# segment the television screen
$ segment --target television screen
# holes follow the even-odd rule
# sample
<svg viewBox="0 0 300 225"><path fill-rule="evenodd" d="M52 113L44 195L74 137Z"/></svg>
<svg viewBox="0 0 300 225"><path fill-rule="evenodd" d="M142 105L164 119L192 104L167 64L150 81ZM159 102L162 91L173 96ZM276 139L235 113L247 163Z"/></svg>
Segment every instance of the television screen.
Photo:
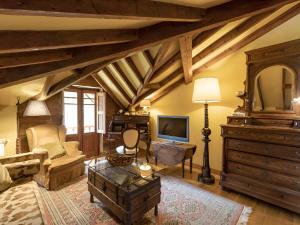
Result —
<svg viewBox="0 0 300 225"><path fill-rule="evenodd" d="M158 137L160 138L172 140L177 141L188 142L189 140L189 118L184 116L160 116L162 115L158 116Z"/></svg>

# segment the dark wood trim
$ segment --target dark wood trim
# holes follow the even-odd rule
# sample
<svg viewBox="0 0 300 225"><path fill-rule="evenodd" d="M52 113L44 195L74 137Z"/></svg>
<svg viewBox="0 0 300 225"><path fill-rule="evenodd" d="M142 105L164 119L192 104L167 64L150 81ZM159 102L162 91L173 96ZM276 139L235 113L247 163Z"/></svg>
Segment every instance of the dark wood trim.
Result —
<svg viewBox="0 0 300 225"><path fill-rule="evenodd" d="M149 50L146 50L142 52L144 57L145 58L147 62L150 67L153 67L155 62Z"/></svg>
<svg viewBox="0 0 300 225"><path fill-rule="evenodd" d="M257 80L257 87L259 98L261 103L261 107L262 109L261 110L263 111L265 109L263 96L261 86L260 77L258 77Z"/></svg>
<svg viewBox="0 0 300 225"><path fill-rule="evenodd" d="M134 87L132 83L129 79L125 73L121 68L117 62L112 63L111 65L120 75L124 80L126 84L134 95L136 94L136 88Z"/></svg>

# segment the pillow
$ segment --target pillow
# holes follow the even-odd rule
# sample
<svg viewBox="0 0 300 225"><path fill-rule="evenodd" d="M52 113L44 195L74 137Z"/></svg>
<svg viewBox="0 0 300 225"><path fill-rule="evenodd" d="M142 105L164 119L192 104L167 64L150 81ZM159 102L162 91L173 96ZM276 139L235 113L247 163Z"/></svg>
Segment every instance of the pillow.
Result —
<svg viewBox="0 0 300 225"><path fill-rule="evenodd" d="M6 167L1 164L0 165L0 192L1 192L9 188L12 183L12 180Z"/></svg>
<svg viewBox="0 0 300 225"><path fill-rule="evenodd" d="M46 149L48 150L48 155L50 159L53 159L58 158L66 154L66 152L64 148L62 147L60 143L47 143L49 144L45 144L38 147Z"/></svg>

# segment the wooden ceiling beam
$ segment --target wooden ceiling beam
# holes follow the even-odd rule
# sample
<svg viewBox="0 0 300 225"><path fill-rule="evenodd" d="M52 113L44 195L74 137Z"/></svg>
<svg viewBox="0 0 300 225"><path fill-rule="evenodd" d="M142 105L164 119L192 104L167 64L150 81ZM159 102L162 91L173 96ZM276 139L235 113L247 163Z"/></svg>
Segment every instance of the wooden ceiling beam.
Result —
<svg viewBox="0 0 300 225"><path fill-rule="evenodd" d="M99 85L104 89L106 93L108 93L113 100L121 109L125 109L126 108L118 99L111 90L105 83L101 78L99 75L95 74L92 75L92 76Z"/></svg>
<svg viewBox="0 0 300 225"><path fill-rule="evenodd" d="M181 58L184 74L185 83L189 83L192 82L193 77L192 64L192 36L187 36L180 38L179 41L180 48Z"/></svg>
<svg viewBox="0 0 300 225"><path fill-rule="evenodd" d="M225 50L221 53L204 64L194 70L194 75L196 75L202 72L214 64L218 62L233 53L239 50L255 40L259 38L282 24L300 13L300 3L299 3L288 10L284 13L275 18L263 26L253 32L232 46Z"/></svg>
<svg viewBox="0 0 300 225"><path fill-rule="evenodd" d="M40 93L34 97L34 99L41 100L45 100L47 97L47 95L51 87L53 81L55 77L55 75L51 75L53 76L48 76Z"/></svg>
<svg viewBox="0 0 300 225"><path fill-rule="evenodd" d="M48 51L28 52L20 53L16 53L0 55L0 69L16 67L46 63L51 62L67 60L72 58L72 54L70 51L54 50L50 50Z"/></svg>
<svg viewBox="0 0 300 225"><path fill-rule="evenodd" d="M59 31L0 31L0 53L11 53L31 51L42 50L69 48L88 46L122 43L137 40L138 36L136 30L68 30L61 30ZM21 36L22 41L19 40Z"/></svg>
<svg viewBox="0 0 300 225"><path fill-rule="evenodd" d="M73 75L69 76L57 83L52 86L49 90L45 99L47 99L62 91L66 88L82 80L96 72L97 72L103 68L111 62L107 61L105 62L100 63L92 65L91 65L81 70L77 71L75 71Z"/></svg>
<svg viewBox="0 0 300 225"><path fill-rule="evenodd" d="M60 1L62 0L40 1L24 0L21 2L17 2L13 0L0 1L0 13L14 15L27 15L63 17L95 18L112 19L134 19L166 21L176 21L189 22L198 21L202 19L205 13L205 10L200 8L183 6L172 4L147 0L99 0L95 1L85 0L77 1L79 0L68 0Z"/></svg>
<svg viewBox="0 0 300 225"><path fill-rule="evenodd" d="M173 43L174 42L165 42L167 43L163 43L158 52L154 60L155 60L155 65L153 65L157 68L158 68L166 62L168 57L167 58L167 53L168 53Z"/></svg>
<svg viewBox="0 0 300 225"><path fill-rule="evenodd" d="M114 78L113 74L106 68L102 68L104 69L102 70L108 77L111 81L121 93L126 100L130 103L131 101L131 99L125 90L125 88L120 85L118 81Z"/></svg>
<svg viewBox="0 0 300 225"><path fill-rule="evenodd" d="M112 63L111 65L120 75L124 80L126 84L134 95L136 94L136 90L132 83L128 78L124 71L121 68L117 62Z"/></svg>
<svg viewBox="0 0 300 225"><path fill-rule="evenodd" d="M203 32L228 23L245 17L254 15L277 8L286 4L297 1L298 0L250 0L235 0L207 9L206 17L205 21L189 23L177 23L174 26L174 23L166 22L140 29L139 32L139 38L137 41L129 42L125 44L120 44L88 47L80 48L75 51L72 59L59 62L47 63L47 65L39 65L27 66L20 68L10 68L0 70L0 88L6 87L12 85L22 82L47 76L56 72L75 69L115 58L116 60L124 57L134 52L143 50L164 42L178 38L186 35Z"/></svg>
<svg viewBox="0 0 300 225"><path fill-rule="evenodd" d="M197 48L197 47L212 36L224 27L226 25L222 25L222 26L217 27L210 30L208 30L204 32L199 33L193 40L192 46L193 44L193 49Z"/></svg>
<svg viewBox="0 0 300 225"><path fill-rule="evenodd" d="M193 58L193 64L194 64L207 56L213 52L224 46L228 43L233 40L246 31L260 22L268 16L274 11L272 10L271 12L267 12L260 14L251 17L234 28L207 47L200 52L195 56Z"/></svg>
<svg viewBox="0 0 300 225"><path fill-rule="evenodd" d="M138 79L141 84L143 83L143 77L140 71L139 71L131 57L127 57L126 59L125 57L125 60L129 67L135 75L137 79Z"/></svg>

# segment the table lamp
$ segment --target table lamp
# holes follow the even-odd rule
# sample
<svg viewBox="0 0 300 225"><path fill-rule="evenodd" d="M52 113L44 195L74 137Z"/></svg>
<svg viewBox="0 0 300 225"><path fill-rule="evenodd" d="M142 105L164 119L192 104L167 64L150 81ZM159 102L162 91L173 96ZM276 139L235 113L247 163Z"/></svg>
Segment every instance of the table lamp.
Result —
<svg viewBox="0 0 300 225"><path fill-rule="evenodd" d="M141 107L143 108L143 112L144 114L148 114L148 107L149 109L151 105L151 101L149 99L145 99L141 101L140 106Z"/></svg>
<svg viewBox="0 0 300 225"><path fill-rule="evenodd" d="M24 113L23 116L50 116L50 113L46 104L44 101L34 100L30 100L27 105Z"/></svg>
<svg viewBox="0 0 300 225"><path fill-rule="evenodd" d="M205 109L204 114L204 128L202 129L203 139L205 144L204 149L202 172L198 177L198 181L200 181L206 184L213 184L215 180L211 174L209 162L209 143L210 141L209 136L211 133L211 129L209 128L208 109L208 103L218 102L221 101L221 97L220 92L219 83L217 78L209 77L207 78L202 78L195 80L192 101L195 103L200 103L204 104Z"/></svg>

